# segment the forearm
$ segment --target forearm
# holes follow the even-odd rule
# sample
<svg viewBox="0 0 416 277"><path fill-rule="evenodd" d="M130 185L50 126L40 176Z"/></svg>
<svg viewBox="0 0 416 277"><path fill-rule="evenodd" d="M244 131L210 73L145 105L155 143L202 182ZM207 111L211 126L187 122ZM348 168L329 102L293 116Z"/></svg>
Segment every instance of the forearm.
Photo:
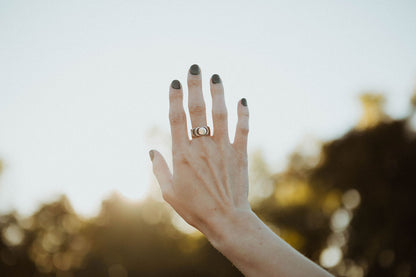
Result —
<svg viewBox="0 0 416 277"><path fill-rule="evenodd" d="M204 233L208 238L212 245L222 253L246 276L331 276L330 274L302 255L274 233L251 211L235 211L217 219L210 223L210 228L206 229Z"/></svg>

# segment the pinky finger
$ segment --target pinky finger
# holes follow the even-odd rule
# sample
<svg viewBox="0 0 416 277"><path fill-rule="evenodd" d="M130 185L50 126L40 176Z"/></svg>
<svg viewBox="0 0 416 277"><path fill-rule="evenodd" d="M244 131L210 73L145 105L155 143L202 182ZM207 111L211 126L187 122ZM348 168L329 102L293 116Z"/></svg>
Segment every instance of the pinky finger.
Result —
<svg viewBox="0 0 416 277"><path fill-rule="evenodd" d="M247 144L249 129L249 112L247 104L247 99L243 98L239 101L237 110L238 112L238 119L235 136L233 144L237 151L241 153L247 153Z"/></svg>

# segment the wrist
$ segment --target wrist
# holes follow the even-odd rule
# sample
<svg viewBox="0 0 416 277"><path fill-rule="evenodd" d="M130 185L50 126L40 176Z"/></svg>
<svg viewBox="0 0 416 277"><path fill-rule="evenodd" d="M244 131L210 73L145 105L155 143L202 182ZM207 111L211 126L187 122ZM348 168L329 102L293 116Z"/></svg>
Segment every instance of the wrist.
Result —
<svg viewBox="0 0 416 277"><path fill-rule="evenodd" d="M207 238L214 247L221 252L227 248L231 247L234 243L238 243L239 238L241 241L241 234L248 231L248 229L254 228L257 226L256 221L261 221L254 213L251 209L230 209L220 215L211 218L207 223L205 230L202 231Z"/></svg>
<svg viewBox="0 0 416 277"><path fill-rule="evenodd" d="M204 233L212 245L226 257L246 276L304 276L307 271L309 276L332 276L301 254L274 233L249 209L240 210L235 209L228 211L219 217L213 218Z"/></svg>

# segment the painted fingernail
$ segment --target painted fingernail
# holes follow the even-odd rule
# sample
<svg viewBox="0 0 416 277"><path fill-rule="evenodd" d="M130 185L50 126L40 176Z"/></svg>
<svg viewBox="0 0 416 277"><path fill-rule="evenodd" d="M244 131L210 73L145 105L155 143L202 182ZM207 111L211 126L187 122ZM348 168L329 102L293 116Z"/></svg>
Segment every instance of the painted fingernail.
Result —
<svg viewBox="0 0 416 277"><path fill-rule="evenodd" d="M246 107L247 107L247 102L246 98L242 98L241 100L241 104Z"/></svg>
<svg viewBox="0 0 416 277"><path fill-rule="evenodd" d="M214 74L211 79L213 84L221 83L221 79L218 74Z"/></svg>
<svg viewBox="0 0 416 277"><path fill-rule="evenodd" d="M152 161L153 161L154 157L154 152L155 151L151 150L149 151L149 155Z"/></svg>
<svg viewBox="0 0 416 277"><path fill-rule="evenodd" d="M179 81L177 80L173 80L171 84L171 87L175 89L180 89L181 87L181 85Z"/></svg>
<svg viewBox="0 0 416 277"><path fill-rule="evenodd" d="M196 64L195 64L191 66L190 69L190 73L193 75L199 75L200 73L200 69L198 65Z"/></svg>

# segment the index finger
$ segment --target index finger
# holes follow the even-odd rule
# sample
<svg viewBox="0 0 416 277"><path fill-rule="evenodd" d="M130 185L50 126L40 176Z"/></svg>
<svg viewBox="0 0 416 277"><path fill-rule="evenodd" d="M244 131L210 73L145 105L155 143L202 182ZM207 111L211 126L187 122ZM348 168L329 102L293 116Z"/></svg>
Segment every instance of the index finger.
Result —
<svg viewBox="0 0 416 277"><path fill-rule="evenodd" d="M183 106L183 93L181 84L178 80L174 80L171 84L169 94L169 115L171 131L172 139L172 149L173 151L178 147L180 147L190 142L187 133L187 128L186 115Z"/></svg>

